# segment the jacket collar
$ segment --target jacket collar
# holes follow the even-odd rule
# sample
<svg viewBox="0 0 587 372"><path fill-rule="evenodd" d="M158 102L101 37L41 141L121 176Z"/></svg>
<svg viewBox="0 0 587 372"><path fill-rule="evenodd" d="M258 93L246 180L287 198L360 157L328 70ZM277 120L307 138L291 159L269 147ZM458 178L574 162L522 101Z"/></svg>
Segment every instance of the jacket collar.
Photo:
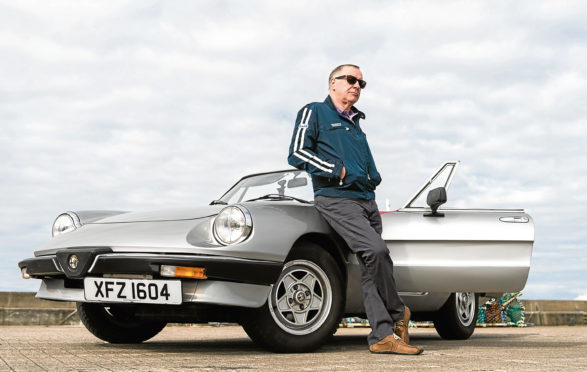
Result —
<svg viewBox="0 0 587 372"><path fill-rule="evenodd" d="M324 101L325 105L326 104L332 109L337 112L338 112L330 96L328 95ZM355 112L359 115L357 117L360 119L365 119L365 115L362 111L358 110L355 106L351 106L351 111Z"/></svg>

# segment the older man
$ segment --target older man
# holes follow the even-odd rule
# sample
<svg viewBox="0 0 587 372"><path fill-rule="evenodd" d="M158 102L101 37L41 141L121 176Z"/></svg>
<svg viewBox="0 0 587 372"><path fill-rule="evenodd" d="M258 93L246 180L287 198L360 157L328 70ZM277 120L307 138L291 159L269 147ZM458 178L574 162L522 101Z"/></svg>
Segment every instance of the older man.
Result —
<svg viewBox="0 0 587 372"><path fill-rule="evenodd" d="M369 349L372 353L421 354L421 348L410 345L407 327L411 313L398 294L393 276L393 266L387 246L381 237L382 222L375 200L374 190L381 181L365 136L358 121L365 118L364 114L353 106L357 102L366 83L358 66L346 64L334 68L329 77L329 95L322 103L316 102L304 106L298 113L290 147L288 161L294 167L305 170L312 176L316 208L328 223L346 242L359 259L362 275L362 288L364 305L372 330L368 337Z"/></svg>

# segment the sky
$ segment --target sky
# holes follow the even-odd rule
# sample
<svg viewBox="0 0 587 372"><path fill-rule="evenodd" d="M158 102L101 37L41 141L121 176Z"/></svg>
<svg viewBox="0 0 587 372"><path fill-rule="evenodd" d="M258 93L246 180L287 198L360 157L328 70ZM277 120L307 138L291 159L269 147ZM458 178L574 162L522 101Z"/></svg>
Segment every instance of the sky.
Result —
<svg viewBox="0 0 587 372"><path fill-rule="evenodd" d="M36 291L39 280L21 280L17 262L28 257L49 238L54 217L66 210L149 210L203 205L214 199L245 174L288 168L286 159L296 113L306 103L325 99L329 72L336 66L348 62L359 65L368 84L356 106L367 114L362 124L384 182L376 189L379 208L399 209L444 161L462 161L448 192L448 206L463 208L523 208L534 218L536 234L530 275L522 299L587 299L587 62L587 3L580 1L366 1L213 1L0 1L0 291Z"/></svg>

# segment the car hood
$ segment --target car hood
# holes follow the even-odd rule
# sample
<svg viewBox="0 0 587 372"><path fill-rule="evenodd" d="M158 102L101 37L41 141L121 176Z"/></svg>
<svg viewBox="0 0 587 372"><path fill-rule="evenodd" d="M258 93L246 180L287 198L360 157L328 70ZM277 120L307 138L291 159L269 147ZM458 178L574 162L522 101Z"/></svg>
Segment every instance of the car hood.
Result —
<svg viewBox="0 0 587 372"><path fill-rule="evenodd" d="M201 218L216 215L226 206L224 205L209 205L211 206L206 206L190 208L137 212L130 212L116 215L91 222L91 224L105 224L118 223L141 222L173 221L188 220Z"/></svg>
<svg viewBox="0 0 587 372"><path fill-rule="evenodd" d="M77 230L54 237L41 246L39 251L34 252L36 256L48 254L53 254L60 249L72 247L112 247L115 251L120 250L124 251L159 252L171 249L177 252L182 252L189 248L193 250L194 246L188 243L186 239L192 230L203 231L202 235L203 243L206 243L207 231L209 224L206 217L210 217L219 213L226 205L214 205L201 207L142 212L128 212L85 223Z"/></svg>

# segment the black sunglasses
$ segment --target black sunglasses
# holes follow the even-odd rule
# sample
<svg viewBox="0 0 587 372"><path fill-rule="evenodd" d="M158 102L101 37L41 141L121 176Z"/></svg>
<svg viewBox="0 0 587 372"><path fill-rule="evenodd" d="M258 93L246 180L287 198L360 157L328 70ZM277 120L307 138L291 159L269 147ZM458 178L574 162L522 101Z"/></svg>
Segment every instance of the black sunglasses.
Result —
<svg viewBox="0 0 587 372"><path fill-rule="evenodd" d="M346 81L349 83L347 84L354 85L358 80L360 88L363 89L366 87L366 81L359 79L351 75L343 75L335 77L335 79L341 79L346 78Z"/></svg>

